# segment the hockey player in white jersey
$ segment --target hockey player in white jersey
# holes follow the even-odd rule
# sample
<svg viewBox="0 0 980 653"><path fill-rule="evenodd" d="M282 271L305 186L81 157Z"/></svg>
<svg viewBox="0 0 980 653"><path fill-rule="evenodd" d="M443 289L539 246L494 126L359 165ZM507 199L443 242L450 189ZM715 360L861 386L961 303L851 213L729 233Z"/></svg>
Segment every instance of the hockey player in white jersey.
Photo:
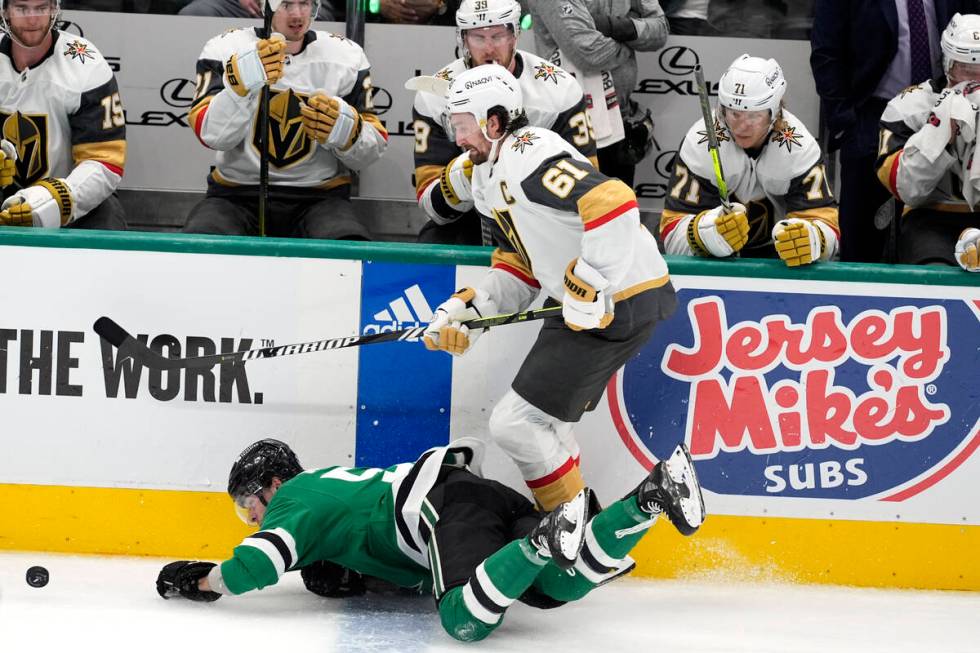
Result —
<svg viewBox="0 0 980 653"><path fill-rule="evenodd" d="M573 497L584 486L579 467L579 447L571 429L585 411L596 407L611 375L646 344L656 323L668 317L676 308L675 293L653 235L641 224L635 194L624 182L599 174L586 156L553 131L527 125L521 87L507 69L493 63L460 72L449 86L448 99L456 142L475 162L472 175L473 201L478 212L492 218L496 248L489 273L476 287L461 290L439 306L424 336L425 346L458 355L466 353L480 334L459 323L470 317L524 311L542 291L546 296L545 306L562 304L562 318L547 319L511 387L493 410L489 425L492 438L512 457L539 505L546 511Z"/></svg>
<svg viewBox="0 0 980 653"><path fill-rule="evenodd" d="M980 180L975 163L978 104L980 100L980 16L955 14L940 37L945 75L907 88L889 102L882 116L877 164L879 180L907 207L901 218L897 247L897 259L899 263L959 265L967 271L980 272Z"/></svg>
<svg viewBox="0 0 980 653"><path fill-rule="evenodd" d="M721 168L732 202L730 209L723 206L716 173L708 146L704 119L698 120L685 135L675 161L659 229L668 254L713 257L726 257L741 253L742 257L772 258L778 256L790 267L833 259L838 251L839 233L837 205L827 181L821 148L804 124L782 105L787 82L777 61L744 54L735 60L721 78L718 89L719 109L715 111L713 128L717 135Z"/></svg>
<svg viewBox="0 0 980 653"><path fill-rule="evenodd" d="M114 193L122 177L126 158L125 117L114 74L98 49L87 39L53 29L60 12L60 0L0 0L0 22L5 33L0 41L0 186L4 198L0 210L0 225L54 228L126 229L125 213Z"/></svg>
<svg viewBox="0 0 980 653"><path fill-rule="evenodd" d="M312 0L283 0L274 14L270 37L253 28L231 30L207 42L197 63L198 92L188 118L201 143L217 151L216 162L209 175L207 197L190 211L185 232L257 235L260 152L258 146L260 91L267 81L270 85L268 146L269 176L269 208L266 233L279 236L342 239L370 239L370 234L355 216L350 201L350 170L362 170L381 157L387 146L387 133L373 110L369 63L361 46L337 34L309 29L318 4Z"/></svg>
<svg viewBox="0 0 980 653"><path fill-rule="evenodd" d="M592 161L597 168L596 146L581 87L574 77L559 67L529 52L517 49L517 40L520 33L521 7L515 0L462 0L456 14L458 50L462 56L440 70L435 76L450 80L472 66L495 63L505 66L518 80L524 97L527 117L531 125L543 127L556 132ZM420 92L416 96L413 112L415 136L415 185L419 206L430 219L419 234L419 241L449 244L478 244L482 242L479 216L474 213L470 182L473 162L466 152L454 143L445 100L441 95Z"/></svg>

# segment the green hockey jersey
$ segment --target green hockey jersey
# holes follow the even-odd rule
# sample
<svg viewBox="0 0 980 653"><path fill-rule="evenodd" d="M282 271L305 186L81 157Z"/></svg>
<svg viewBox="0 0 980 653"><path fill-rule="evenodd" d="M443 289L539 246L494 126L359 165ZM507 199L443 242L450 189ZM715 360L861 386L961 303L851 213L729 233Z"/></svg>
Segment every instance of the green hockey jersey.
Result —
<svg viewBox="0 0 980 653"><path fill-rule="evenodd" d="M304 472L283 484L270 501L259 531L247 537L234 550L233 557L221 564L222 581L229 592L237 594L275 584L286 571L324 560L406 587L429 590L431 581L426 545L435 517L425 497L435 484L444 465L460 466L474 457L472 449L455 445L428 450L414 463L405 463L386 468L350 468L337 466Z"/></svg>

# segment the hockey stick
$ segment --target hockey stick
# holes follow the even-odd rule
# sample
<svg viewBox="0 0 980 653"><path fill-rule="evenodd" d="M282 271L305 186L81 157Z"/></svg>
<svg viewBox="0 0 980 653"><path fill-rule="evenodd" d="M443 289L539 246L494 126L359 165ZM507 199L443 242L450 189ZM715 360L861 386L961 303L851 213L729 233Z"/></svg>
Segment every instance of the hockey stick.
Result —
<svg viewBox="0 0 980 653"><path fill-rule="evenodd" d="M266 236L266 216L268 200L268 178L269 172L268 133L269 103L270 87L268 82L261 88L259 115L259 141L260 159L259 182L258 214L259 236ZM264 22L262 38L267 39L271 37L271 25L273 16L281 1L265 0L263 4L263 18Z"/></svg>
<svg viewBox="0 0 980 653"><path fill-rule="evenodd" d="M382 333L332 338L297 344L258 348L235 352L187 358L166 358L131 335L110 318L104 316L97 319L93 328L97 334L119 350L119 358L129 358L150 369L166 371L184 369L208 369L218 364L244 362L249 360L307 353L394 341L408 341L418 339L427 327L419 326ZM470 329L493 327L560 316L561 305L522 312L475 319L464 322Z"/></svg>
<svg viewBox="0 0 980 653"><path fill-rule="evenodd" d="M718 137L714 125L707 88L701 64L694 66L694 71L701 109L703 117L709 151L711 155L720 197L722 205L726 213L731 213L731 205L720 156Z"/></svg>

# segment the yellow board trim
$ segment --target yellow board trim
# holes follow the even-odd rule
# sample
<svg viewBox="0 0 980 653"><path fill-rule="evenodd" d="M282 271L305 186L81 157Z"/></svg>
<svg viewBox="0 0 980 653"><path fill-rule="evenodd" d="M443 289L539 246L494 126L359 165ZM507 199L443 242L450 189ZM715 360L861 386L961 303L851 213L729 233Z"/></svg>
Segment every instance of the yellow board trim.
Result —
<svg viewBox="0 0 980 653"><path fill-rule="evenodd" d="M204 492L6 484L0 486L0 508L6 516L0 528L0 549L158 556L198 559L226 560L243 538L254 531L236 517L231 499L224 492Z"/></svg>
<svg viewBox="0 0 980 653"><path fill-rule="evenodd" d="M699 532L690 538L682 537L663 517L631 553L638 564L635 576L663 578L747 580L885 587L980 591L980 526L709 515ZM181 559L225 560L244 537L255 531L236 519L229 497L222 492L203 492L6 484L0 485L0 512L6 516L0 527L0 550L25 550L79 553L160 556Z"/></svg>
<svg viewBox="0 0 980 653"><path fill-rule="evenodd" d="M828 584L873 587L934 589L980 591L980 526L710 515L695 536L683 537L662 517L631 553L638 565L635 575L660 578L738 580Z"/></svg>

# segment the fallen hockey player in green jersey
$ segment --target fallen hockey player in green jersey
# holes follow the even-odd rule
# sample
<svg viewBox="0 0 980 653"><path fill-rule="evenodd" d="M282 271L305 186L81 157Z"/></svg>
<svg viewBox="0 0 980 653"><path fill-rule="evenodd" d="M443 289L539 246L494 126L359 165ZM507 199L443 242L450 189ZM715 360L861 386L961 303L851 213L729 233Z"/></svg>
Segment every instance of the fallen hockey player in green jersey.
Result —
<svg viewBox="0 0 980 653"><path fill-rule="evenodd" d="M267 438L248 447L231 469L228 490L242 519L261 528L235 548L232 558L221 563L178 561L166 565L157 578L157 590L165 599L178 596L197 601L216 601L223 593L236 595L275 584L286 571L302 568L308 589L324 595L343 595L350 575L331 574L329 570L351 570L405 587L432 590L443 626L452 637L465 641L482 640L501 624L504 612L516 599L537 607L554 607L582 597L597 586L628 572L634 563L627 555L663 512L682 534L692 535L706 517L701 492L687 448L680 444L669 459L659 462L634 491L601 511L588 488L550 513L542 513L514 489L476 474L483 443L466 439L428 450L416 462L399 464L386 469L333 467L304 471L295 453L283 442Z"/></svg>

